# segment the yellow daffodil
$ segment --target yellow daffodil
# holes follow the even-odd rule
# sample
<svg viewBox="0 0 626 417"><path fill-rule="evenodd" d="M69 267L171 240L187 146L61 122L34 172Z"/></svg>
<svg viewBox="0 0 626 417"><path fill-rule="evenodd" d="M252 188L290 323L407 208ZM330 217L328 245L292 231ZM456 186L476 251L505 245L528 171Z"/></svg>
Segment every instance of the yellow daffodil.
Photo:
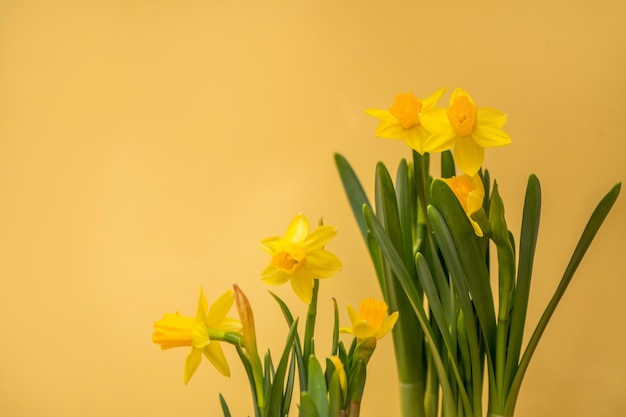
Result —
<svg viewBox="0 0 626 417"><path fill-rule="evenodd" d="M434 109L436 104L443 94L446 89L442 88L423 100L417 99L411 94L398 94L394 103L389 110L375 109L367 109L365 113L380 120L375 135L382 138L391 139L404 140L407 145L416 151L421 154L431 151L427 145L427 141L430 135L420 121L420 116L423 111Z"/></svg>
<svg viewBox="0 0 626 417"><path fill-rule="evenodd" d="M485 192L482 180L479 174L475 174L472 176L466 174L443 180L453 191L467 215L477 236L483 236L482 230L478 223L471 218L472 215L483 208L483 201L485 196Z"/></svg>
<svg viewBox="0 0 626 417"><path fill-rule="evenodd" d="M338 272L341 267L341 263L335 255L323 248L336 235L336 228L328 226L320 226L309 234L309 224L307 218L299 213L291 222L283 238L278 236L263 239L260 243L262 248L271 256L270 265L263 270L261 274L263 281L271 285L281 285L290 280L292 288L301 300L307 303L311 302L314 283L315 278L327 278Z"/></svg>
<svg viewBox="0 0 626 417"><path fill-rule="evenodd" d="M484 148L503 146L511 143L511 137L502 129L508 117L501 111L489 108L478 108L471 96L463 89L458 88L453 91L448 109L439 109L423 110L421 120L426 130L432 133L427 142L426 147L432 152L439 152L454 148L453 153L456 164L468 175L474 175L481 167L484 157Z"/></svg>
<svg viewBox="0 0 626 417"><path fill-rule="evenodd" d="M199 366L203 354L215 367L220 373L226 376L231 374L221 346L218 341L223 339L226 332L240 332L242 327L240 322L226 316L232 305L234 299L232 290L228 291L218 298L209 310L208 303L201 289L197 312L195 318L170 313L166 313L161 320L155 322L152 338L153 342L159 344L163 350L176 347L191 346L191 350L185 361L184 383L187 384Z"/></svg>
<svg viewBox="0 0 626 417"><path fill-rule="evenodd" d="M398 311L387 316L388 305L383 301L372 299L363 299L360 304L360 309L358 314L349 303L347 307L352 325L350 329L345 327L340 329L342 333L347 333L352 334L359 339L366 339L373 338L380 339L392 330L398 318Z"/></svg>

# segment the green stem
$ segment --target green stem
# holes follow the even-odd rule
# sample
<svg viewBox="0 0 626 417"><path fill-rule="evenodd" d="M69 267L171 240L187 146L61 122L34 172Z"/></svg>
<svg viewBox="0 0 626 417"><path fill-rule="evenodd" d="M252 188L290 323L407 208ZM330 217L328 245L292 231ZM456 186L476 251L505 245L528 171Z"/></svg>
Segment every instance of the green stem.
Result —
<svg viewBox="0 0 626 417"><path fill-rule="evenodd" d="M313 295L307 311L307 317L305 327L305 331L303 343L303 353L304 369L308 370L308 362L310 355L315 355L314 346L314 334L316 317L317 307L317 302L319 287L319 279L314 279ZM302 392L307 390L307 384L308 376L300 383L305 382L304 386L300 388Z"/></svg>

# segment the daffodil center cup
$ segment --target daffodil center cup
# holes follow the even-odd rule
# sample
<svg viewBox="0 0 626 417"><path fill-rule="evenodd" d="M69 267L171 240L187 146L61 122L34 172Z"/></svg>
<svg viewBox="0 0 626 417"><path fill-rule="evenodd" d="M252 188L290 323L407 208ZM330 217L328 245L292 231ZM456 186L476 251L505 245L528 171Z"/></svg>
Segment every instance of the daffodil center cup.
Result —
<svg viewBox="0 0 626 417"><path fill-rule="evenodd" d="M422 107L422 102L411 94L398 94L393 105L390 109L390 113L394 116L403 127L403 128L408 129L419 125L420 123L419 114Z"/></svg>
<svg viewBox="0 0 626 417"><path fill-rule="evenodd" d="M471 135L476 127L477 123L477 113L478 107L474 104L465 95L460 95L452 102L447 111L448 118L453 128L459 136L464 137Z"/></svg>
<svg viewBox="0 0 626 417"><path fill-rule="evenodd" d="M271 259L270 264L282 271L290 274L295 272L304 267L306 263L306 252L301 247L294 245L290 245L283 250L276 253Z"/></svg>

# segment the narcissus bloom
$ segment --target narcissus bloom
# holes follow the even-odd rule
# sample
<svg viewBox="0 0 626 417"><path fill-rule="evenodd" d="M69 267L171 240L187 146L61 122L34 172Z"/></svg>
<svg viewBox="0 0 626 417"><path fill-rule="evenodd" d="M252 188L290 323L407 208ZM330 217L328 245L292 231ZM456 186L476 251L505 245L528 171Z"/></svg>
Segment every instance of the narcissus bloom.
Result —
<svg viewBox="0 0 626 417"><path fill-rule="evenodd" d="M263 281L271 285L280 285L289 281L298 297L307 304L311 302L314 283L314 279L331 277L341 269L341 263L335 255L323 248L336 234L336 228L328 226L319 226L309 234L309 224L307 218L299 213L291 222L284 236L277 236L264 239L260 243L262 248L271 256L270 265L263 270L261 274Z"/></svg>
<svg viewBox="0 0 626 417"><path fill-rule="evenodd" d="M478 108L471 96L463 89L458 88L453 91L448 109L437 109L422 111L421 120L426 130L432 133L428 140L426 145L431 152L439 152L454 148L453 153L456 164L468 175L473 175L478 172L484 159L484 148L503 146L511 143L511 137L502 129L508 117L501 111L489 108Z"/></svg>
<svg viewBox="0 0 626 417"><path fill-rule="evenodd" d="M201 290L197 311L195 318L170 313L166 313L161 320L155 322L152 338L153 342L159 344L163 350L176 347L191 346L191 350L185 361L184 383L187 384L199 366L203 354L215 367L220 373L226 376L230 376L230 370L221 346L218 341L223 339L226 332L240 332L242 328L241 323L235 319L226 317L233 303L233 290L228 291L218 298L209 310L206 298Z"/></svg>
<svg viewBox="0 0 626 417"><path fill-rule="evenodd" d="M352 325L350 329L345 327L339 330L343 333L347 333L352 334L359 339L366 339L373 338L380 339L392 330L398 318L398 311L387 316L388 305L383 301L374 299L363 299L360 304L360 309L358 314L349 303L347 307Z"/></svg>
<svg viewBox="0 0 626 417"><path fill-rule="evenodd" d="M432 152L427 145L427 141L431 134L425 129L420 120L421 112L434 109L436 104L443 94L446 89L442 88L423 100L417 99L411 94L398 94L394 103L389 110L375 109L367 109L365 113L380 120L375 135L382 138L404 140L407 145L422 155L426 152Z"/></svg>
<svg viewBox="0 0 626 417"><path fill-rule="evenodd" d="M477 236L483 236L482 230L476 221L475 222L470 216L483 208L483 201L485 196L485 192L482 180L479 174L475 174L472 176L466 174L443 180L452 190L456 196L467 215Z"/></svg>

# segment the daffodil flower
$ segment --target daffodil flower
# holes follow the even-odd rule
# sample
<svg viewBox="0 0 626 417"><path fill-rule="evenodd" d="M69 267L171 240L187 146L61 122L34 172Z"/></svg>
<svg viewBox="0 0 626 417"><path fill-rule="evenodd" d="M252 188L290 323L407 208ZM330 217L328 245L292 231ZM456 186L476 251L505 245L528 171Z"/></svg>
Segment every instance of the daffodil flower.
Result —
<svg viewBox="0 0 626 417"><path fill-rule="evenodd" d="M235 319L226 317L233 303L234 297L231 289L218 298L209 310L206 298L201 289L197 312L195 318L183 316L178 313L166 313L161 320L155 322L152 338L153 342L159 344L163 350L176 347L191 346L191 350L185 361L184 383L187 384L199 366L203 355L209 360L220 373L226 376L230 375L229 367L220 344L217 340L223 340L227 332L240 332L242 328L241 323Z"/></svg>
<svg viewBox="0 0 626 417"><path fill-rule="evenodd" d="M434 109L424 110L421 115L422 124L432 135L427 139L426 147L432 152L440 152L454 148L453 153L456 164L468 175L473 175L478 172L484 159L484 148L504 146L511 142L511 137L502 129L508 117L501 111L489 108L478 108L471 96L463 89L458 88L453 91L448 109Z"/></svg>
<svg viewBox="0 0 626 417"><path fill-rule="evenodd" d="M482 180L479 174L475 174L472 176L465 174L463 175L446 179L442 179L452 190L456 196L468 217L472 225L477 236L483 237L483 232L479 224L470 217L483 208L483 201L485 196L485 192Z"/></svg>
<svg viewBox="0 0 626 417"><path fill-rule="evenodd" d="M298 214L291 222L283 238L278 236L263 239L260 243L262 248L271 256L270 265L265 268L261 274L263 281L271 285L280 285L289 281L294 291L303 302L307 303L311 302L314 284L314 279L331 277L341 269L341 263L335 255L323 248L336 234L336 228L328 226L320 226L310 233L308 220L304 215Z"/></svg>
<svg viewBox="0 0 626 417"><path fill-rule="evenodd" d="M398 311L387 316L388 305L383 301L374 299L365 299L361 301L359 313L357 313L349 303L347 307L352 326L351 328L344 327L339 330L343 333L353 334L358 339L368 339L373 338L380 339L392 330L398 318Z"/></svg>
<svg viewBox="0 0 626 417"><path fill-rule="evenodd" d="M432 152L426 142L431 135L420 121L420 116L423 111L434 109L436 104L443 94L446 89L442 88L423 100L416 98L411 94L398 94L394 103L389 110L375 109L367 109L365 113L380 120L380 122L376 130L375 135L382 138L391 139L404 140L407 145L422 155L426 152Z"/></svg>

